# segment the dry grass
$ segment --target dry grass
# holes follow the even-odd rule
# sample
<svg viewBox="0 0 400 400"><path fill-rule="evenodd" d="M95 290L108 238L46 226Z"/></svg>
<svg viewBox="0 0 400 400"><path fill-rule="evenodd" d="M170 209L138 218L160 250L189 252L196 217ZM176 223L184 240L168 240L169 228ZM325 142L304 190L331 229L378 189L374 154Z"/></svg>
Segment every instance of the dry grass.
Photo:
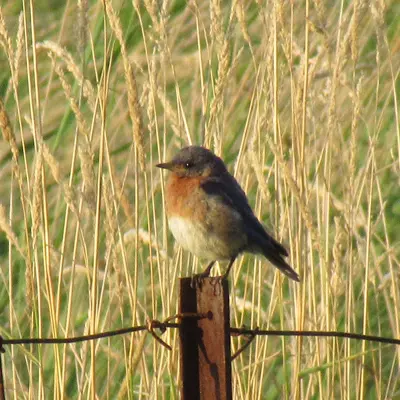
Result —
<svg viewBox="0 0 400 400"><path fill-rule="evenodd" d="M398 98L400 63L400 11L396 1L331 3L283 2L267 4L238 1L231 5L223 2L122 2L106 0L102 2L77 1L49 10L44 2L7 3L0 11L0 92L1 163L0 219L1 301L0 334L4 337L64 337L146 323L146 318L164 319L178 310L178 277L192 274L202 263L172 245L163 208L163 175L153 167L187 143L204 143L223 157L244 188L257 214L290 249L290 262L301 275L302 284L291 283L263 260L246 255L237 261L231 275L231 324L264 328L350 331L400 337L399 243L400 197L400 128ZM179 390L178 333L169 330L163 337L174 349L170 352L143 334L67 346L12 347L4 355L6 398L121 398L177 398ZM284 339L259 337L233 364L234 399L316 398L353 399L397 398L400 392L399 377L400 350L390 346L331 339ZM241 346L241 340L232 340L233 351Z"/></svg>

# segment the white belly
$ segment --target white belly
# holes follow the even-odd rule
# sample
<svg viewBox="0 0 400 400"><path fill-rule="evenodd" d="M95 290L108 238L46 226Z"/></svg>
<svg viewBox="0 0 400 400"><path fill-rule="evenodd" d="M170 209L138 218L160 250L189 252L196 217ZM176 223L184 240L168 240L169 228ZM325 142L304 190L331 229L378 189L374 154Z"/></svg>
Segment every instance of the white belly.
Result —
<svg viewBox="0 0 400 400"><path fill-rule="evenodd" d="M182 247L200 258L211 260L220 260L229 259L232 255L223 242L219 240L218 236L206 231L202 225L202 224L191 223L179 217L174 216L174 217L169 218L169 227L175 239Z"/></svg>

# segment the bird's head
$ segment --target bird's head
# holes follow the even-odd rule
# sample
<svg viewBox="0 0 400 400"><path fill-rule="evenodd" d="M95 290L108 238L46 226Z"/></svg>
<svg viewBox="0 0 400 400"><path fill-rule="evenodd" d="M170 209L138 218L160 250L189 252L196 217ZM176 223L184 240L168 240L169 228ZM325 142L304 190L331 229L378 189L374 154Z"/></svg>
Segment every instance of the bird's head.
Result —
<svg viewBox="0 0 400 400"><path fill-rule="evenodd" d="M160 168L166 169L181 177L217 176L226 171L223 161L209 150L200 146L189 146L180 150L171 161L164 163L157 164L156 166Z"/></svg>

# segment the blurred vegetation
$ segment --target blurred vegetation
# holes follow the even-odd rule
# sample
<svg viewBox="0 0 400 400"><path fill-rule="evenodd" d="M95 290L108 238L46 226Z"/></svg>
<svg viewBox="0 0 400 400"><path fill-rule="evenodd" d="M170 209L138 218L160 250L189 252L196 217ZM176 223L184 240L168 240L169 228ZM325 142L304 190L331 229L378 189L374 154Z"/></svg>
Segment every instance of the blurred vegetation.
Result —
<svg viewBox="0 0 400 400"><path fill-rule="evenodd" d="M336 330L400 337L399 245L400 241L400 126L399 122L400 6L397 1L298 2L212 2L40 1L2 2L0 12L0 184L0 334L5 338L32 337L67 337L145 323L147 318L164 319L178 310L178 279L203 268L204 260L197 260L173 245L163 208L164 175L153 166L189 143L206 145L223 158L246 191L252 206L271 231L290 248L290 262L303 278L300 285L288 281L264 260L246 255L235 263L230 279L232 325L275 329ZM9 347L4 357L6 396L12 398L178 398L179 388L179 350L177 332L170 330L162 336L174 349L170 352L142 334L68 346ZM234 399L326 398L351 399L397 398L400 350L391 346L332 339L285 339L259 338L233 363ZM242 339L232 339L233 351L241 346Z"/></svg>

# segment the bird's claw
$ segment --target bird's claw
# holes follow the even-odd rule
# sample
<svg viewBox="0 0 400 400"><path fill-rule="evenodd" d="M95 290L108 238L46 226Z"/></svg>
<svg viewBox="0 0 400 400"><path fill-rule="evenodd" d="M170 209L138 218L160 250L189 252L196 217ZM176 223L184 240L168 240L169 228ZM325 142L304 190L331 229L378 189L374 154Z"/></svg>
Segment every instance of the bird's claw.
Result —
<svg viewBox="0 0 400 400"><path fill-rule="evenodd" d="M222 289L222 284L225 279L227 279L227 275L224 275L220 276L210 277L210 285L214 288L214 295L218 295L221 293ZM197 275L192 276L191 281L191 285L190 285L192 289L197 289L201 290L204 284L206 278L210 276L203 274L195 274Z"/></svg>
<svg viewBox="0 0 400 400"><path fill-rule="evenodd" d="M225 278L227 277L224 275L220 276L216 276L212 278L210 283L214 288L214 295L218 295L221 293L222 289L222 284Z"/></svg>
<svg viewBox="0 0 400 400"><path fill-rule="evenodd" d="M201 289L204 284L204 280L209 277L209 274L207 274L203 272L203 273L193 275L191 278L191 283L190 285L192 289Z"/></svg>

